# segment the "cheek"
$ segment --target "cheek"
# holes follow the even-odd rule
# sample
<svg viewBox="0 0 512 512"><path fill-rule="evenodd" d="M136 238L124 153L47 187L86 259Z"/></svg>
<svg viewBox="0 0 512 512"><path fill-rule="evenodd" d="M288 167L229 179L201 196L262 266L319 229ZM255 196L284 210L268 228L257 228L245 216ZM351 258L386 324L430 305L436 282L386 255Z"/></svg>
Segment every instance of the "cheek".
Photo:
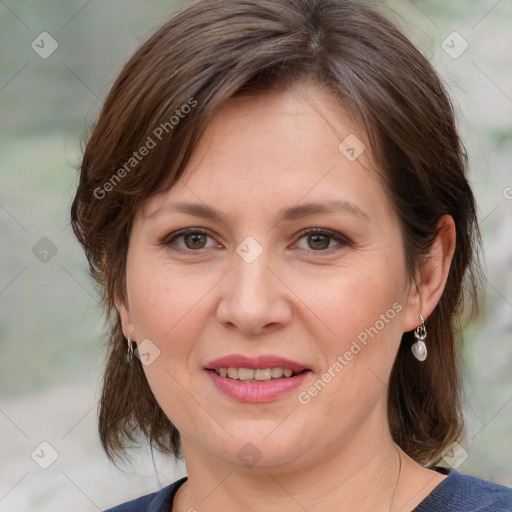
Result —
<svg viewBox="0 0 512 512"><path fill-rule="evenodd" d="M215 321L216 288L227 271L224 266L214 267L206 265L200 269L191 265L173 264L163 257L151 257L135 249L128 260L127 271L127 280L130 314L134 329L135 339L139 341L149 338L158 348L158 358L150 365L143 367L149 384L159 401L166 402L170 389L174 398L183 404L189 402L189 395L182 393L181 383L188 382L197 375L198 365L198 356L201 352L201 346L199 342L208 328L208 324ZM174 407L164 407L166 413L173 411Z"/></svg>
<svg viewBox="0 0 512 512"><path fill-rule="evenodd" d="M320 269L312 274L288 268L283 276L287 282L295 283L294 292L298 299L297 305L299 317L310 317L311 312L315 313L311 321L318 324L308 326L315 331L325 331L322 344L331 344L329 352L341 349L346 344L371 327L396 303L404 299L404 283L399 258L393 256L382 260L382 254L377 258L369 254L358 260L357 264L350 264L328 271ZM208 317L215 316L213 300L215 296L215 286L221 281L222 273L219 268L190 269L183 265L174 265L157 260L148 261L143 254L135 252L129 256L127 268L127 281L132 323L138 340L148 338L165 347L171 343L175 354L190 345L191 340L198 339ZM299 311L306 306L302 315Z"/></svg>
<svg viewBox="0 0 512 512"><path fill-rule="evenodd" d="M318 348L324 352L324 367L318 378L329 383L325 386L315 384L304 391L314 398L317 393L316 389L322 390L315 406L320 409L326 425L345 425L348 429L354 420L363 420L375 404L385 396L386 387L402 334L402 317L405 306L405 283L399 262L395 261L394 265L379 268L375 265L360 267L356 273L353 268L331 280L328 289L313 286L308 290L315 302L314 309L319 319L317 327L328 334L317 338ZM359 405L358 411L353 411L354 399ZM354 414L346 417L346 410L352 410Z"/></svg>
<svg viewBox="0 0 512 512"><path fill-rule="evenodd" d="M326 280L303 280L301 288L305 302L317 313L317 317L330 333L331 344L330 350L339 350L358 337L363 340L369 328L375 336L374 326L379 332L379 336L394 336L400 332L401 312L405 305L405 282L399 261L390 262L386 265L379 265L378 261L368 258L368 262L355 268L340 269Z"/></svg>
<svg viewBox="0 0 512 512"><path fill-rule="evenodd" d="M167 261L163 253L155 256L145 252L143 244L139 242L138 247L130 247L127 264L127 285L131 316L135 330L139 332L139 336L162 338L174 330L187 326L191 327L192 323L190 319L205 293L213 284L213 276L200 275L196 272L191 272L185 265L173 264ZM133 246L137 245L136 239Z"/></svg>

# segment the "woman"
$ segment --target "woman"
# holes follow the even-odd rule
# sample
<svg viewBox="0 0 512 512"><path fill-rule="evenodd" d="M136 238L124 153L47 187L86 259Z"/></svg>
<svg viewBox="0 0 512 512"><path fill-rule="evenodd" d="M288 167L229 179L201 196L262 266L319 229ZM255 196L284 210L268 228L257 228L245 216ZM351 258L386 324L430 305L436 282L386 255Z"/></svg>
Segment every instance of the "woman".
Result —
<svg viewBox="0 0 512 512"><path fill-rule="evenodd" d="M462 312L463 286L470 306L476 306L479 277L476 255L480 242L473 194L467 182L463 149L456 132L451 105L434 70L398 29L373 9L347 0L201 0L162 26L131 58L112 87L85 149L72 215L73 229L85 249L92 274L100 285L111 326L99 422L102 445L113 461L141 433L163 452L184 456L188 475L158 492L112 509L116 511L321 510L359 511L512 511L512 490L437 465L463 436L456 334Z"/></svg>

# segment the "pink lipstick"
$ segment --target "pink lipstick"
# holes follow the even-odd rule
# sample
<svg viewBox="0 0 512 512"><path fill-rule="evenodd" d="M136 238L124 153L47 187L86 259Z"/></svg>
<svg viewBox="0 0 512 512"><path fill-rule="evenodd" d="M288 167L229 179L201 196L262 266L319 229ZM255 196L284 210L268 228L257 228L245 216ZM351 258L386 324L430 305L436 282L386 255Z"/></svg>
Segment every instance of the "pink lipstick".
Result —
<svg viewBox="0 0 512 512"><path fill-rule="evenodd" d="M233 354L212 361L206 365L205 369L216 388L224 394L236 400L247 402L268 402L279 398L299 386L311 371L300 363L274 355L263 355L256 357L249 357L237 354Z"/></svg>

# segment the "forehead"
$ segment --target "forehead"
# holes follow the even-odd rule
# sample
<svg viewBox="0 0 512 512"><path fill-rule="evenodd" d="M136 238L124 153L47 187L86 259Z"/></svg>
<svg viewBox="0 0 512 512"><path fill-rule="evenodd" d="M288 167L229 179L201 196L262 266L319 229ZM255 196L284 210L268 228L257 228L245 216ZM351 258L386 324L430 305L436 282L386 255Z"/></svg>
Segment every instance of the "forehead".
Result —
<svg viewBox="0 0 512 512"><path fill-rule="evenodd" d="M220 208L243 206L247 209L275 208L303 201L325 200L350 202L356 205L358 201L369 202L372 210L378 210L379 202L385 201L378 168L374 164L365 131L348 114L342 103L327 88L307 81L285 89L245 95L231 99L219 109L207 127L179 181L169 190L150 198L144 206L144 215L150 215L170 202L183 200L214 204Z"/></svg>

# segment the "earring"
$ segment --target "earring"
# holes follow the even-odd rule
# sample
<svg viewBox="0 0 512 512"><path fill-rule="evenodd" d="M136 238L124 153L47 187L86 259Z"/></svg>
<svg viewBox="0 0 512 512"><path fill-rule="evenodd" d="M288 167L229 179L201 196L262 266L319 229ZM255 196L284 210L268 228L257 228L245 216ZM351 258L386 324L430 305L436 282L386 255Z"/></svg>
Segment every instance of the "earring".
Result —
<svg viewBox="0 0 512 512"><path fill-rule="evenodd" d="M127 362L130 367L133 359L134 348L133 350L133 344L129 336L127 340L128 349L127 354Z"/></svg>
<svg viewBox="0 0 512 512"><path fill-rule="evenodd" d="M422 362L426 360L427 356L427 349L426 345L424 341L427 336L427 332L424 319L420 313L420 317L422 324L414 329L414 336L416 341L411 347L412 352L416 359Z"/></svg>

